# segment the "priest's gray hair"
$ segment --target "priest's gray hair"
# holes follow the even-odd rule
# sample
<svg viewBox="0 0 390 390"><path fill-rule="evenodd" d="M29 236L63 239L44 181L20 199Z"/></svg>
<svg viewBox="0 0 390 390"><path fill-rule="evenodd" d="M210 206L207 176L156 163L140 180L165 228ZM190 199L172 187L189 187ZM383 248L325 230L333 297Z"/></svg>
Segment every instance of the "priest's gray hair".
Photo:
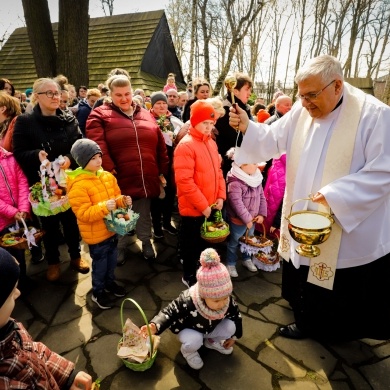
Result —
<svg viewBox="0 0 390 390"><path fill-rule="evenodd" d="M299 69L295 77L295 82L298 83L305 80L310 77L315 76L321 76L323 82L327 83L335 79L343 80L343 75L342 68L341 64L338 59L332 56L328 55L320 55L322 56L315 57L310 60L304 65Z"/></svg>

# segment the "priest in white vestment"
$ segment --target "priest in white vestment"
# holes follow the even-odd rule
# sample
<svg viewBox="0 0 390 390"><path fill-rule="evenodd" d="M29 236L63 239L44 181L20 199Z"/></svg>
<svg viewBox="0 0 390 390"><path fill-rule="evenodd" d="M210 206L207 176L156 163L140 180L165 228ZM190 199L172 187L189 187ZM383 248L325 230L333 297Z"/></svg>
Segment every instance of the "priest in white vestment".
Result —
<svg viewBox="0 0 390 390"><path fill-rule="evenodd" d="M324 340L349 340L361 338L390 339L390 311L384 303L390 301L390 108L372 96L368 95L344 82L341 64L335 57L324 55L312 59L299 70L295 79L298 86L298 100L288 114L270 126L252 123L240 108L230 111L230 125L245 134L239 153L248 162L264 161L287 153L286 185L279 252L284 259L283 268L282 295L290 304L295 314L295 322L278 329L281 336L298 339L308 337ZM313 210L327 213L332 212L335 221L329 239L319 246L321 253L319 257L310 258L301 256L294 250L299 244L292 239L288 232L286 219L290 214L292 205L294 212L301 210ZM315 270L319 263L328 270L328 277L320 278ZM311 193L311 200L294 203L297 199L308 198Z"/></svg>

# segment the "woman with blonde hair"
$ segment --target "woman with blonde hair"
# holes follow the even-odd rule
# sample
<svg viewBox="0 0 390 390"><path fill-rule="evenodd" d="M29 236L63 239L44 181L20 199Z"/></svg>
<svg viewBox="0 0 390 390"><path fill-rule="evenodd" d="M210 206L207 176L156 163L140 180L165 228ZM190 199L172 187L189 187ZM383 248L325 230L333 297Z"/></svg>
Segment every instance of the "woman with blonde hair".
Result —
<svg viewBox="0 0 390 390"><path fill-rule="evenodd" d="M14 156L27 177L29 186L31 186L40 180L39 174L41 165L46 159L52 162L59 156L63 156L64 161L60 169L75 169L79 166L70 154L71 147L76 140L82 137L77 121L74 116L64 111L59 108L61 93L59 85L52 78L41 78L34 81L32 99L35 103L32 113L18 116L13 134ZM80 256L79 233L76 218L72 210L68 210L55 215L40 217L41 224L46 233L43 237L44 244L46 252L45 256L48 263L47 277L48 281L56 281L60 276L60 254L58 248L58 234L60 223L63 227L65 241L68 247L71 267L84 274L89 272L89 264Z"/></svg>

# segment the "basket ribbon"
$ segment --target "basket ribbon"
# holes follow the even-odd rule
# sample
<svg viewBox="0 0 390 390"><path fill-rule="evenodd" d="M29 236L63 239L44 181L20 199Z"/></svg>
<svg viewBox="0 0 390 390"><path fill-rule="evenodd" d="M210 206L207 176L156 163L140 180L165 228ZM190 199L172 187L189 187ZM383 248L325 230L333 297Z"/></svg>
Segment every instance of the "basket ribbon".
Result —
<svg viewBox="0 0 390 390"><path fill-rule="evenodd" d="M37 231L34 227L30 230L28 230L28 228L23 218L21 218L21 220L24 226L24 231L23 235L26 239L28 244L29 249L31 249L32 246L37 246L34 235Z"/></svg>

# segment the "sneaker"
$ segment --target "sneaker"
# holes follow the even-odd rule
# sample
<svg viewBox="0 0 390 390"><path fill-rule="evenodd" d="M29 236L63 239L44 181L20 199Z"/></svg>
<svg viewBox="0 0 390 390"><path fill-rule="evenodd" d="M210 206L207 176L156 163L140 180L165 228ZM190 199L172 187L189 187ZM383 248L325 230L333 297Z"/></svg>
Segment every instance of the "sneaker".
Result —
<svg viewBox="0 0 390 390"><path fill-rule="evenodd" d="M154 239L160 239L164 238L164 236L163 232L161 228L156 228L158 229L153 229L153 235Z"/></svg>
<svg viewBox="0 0 390 390"><path fill-rule="evenodd" d="M181 352L183 356L187 362L190 367L197 370L201 369L203 366L203 361L197 351L189 353L186 353L184 352L182 346L181 348Z"/></svg>
<svg viewBox="0 0 390 390"><path fill-rule="evenodd" d="M170 224L170 225L163 226L162 229L162 230L167 232L171 235L177 235L178 232L176 228Z"/></svg>
<svg viewBox="0 0 390 390"><path fill-rule="evenodd" d="M100 308L104 310L110 309L114 306L111 303L109 298L105 292L105 291L100 292L102 293L97 293L92 295L92 301L96 303L99 307Z"/></svg>
<svg viewBox="0 0 390 390"><path fill-rule="evenodd" d="M60 269L60 265L59 263L57 264L48 265L47 273L46 274L47 280L52 282L57 280L59 279L61 270Z"/></svg>
<svg viewBox="0 0 390 390"><path fill-rule="evenodd" d="M193 277L187 278L182 277L182 283L188 288L189 288L195 284L196 284L196 279L192 278Z"/></svg>
<svg viewBox="0 0 390 390"><path fill-rule="evenodd" d="M150 241L146 243L142 243L142 253L145 260L154 260L156 257L152 244L151 245Z"/></svg>
<svg viewBox="0 0 390 390"><path fill-rule="evenodd" d="M230 275L230 277L234 278L238 277L238 272L237 274L236 266L232 265L227 265L227 268Z"/></svg>
<svg viewBox="0 0 390 390"><path fill-rule="evenodd" d="M209 338L209 339L206 338L204 342L204 346L209 349L213 349L217 351L222 354L227 355L231 354L233 351L233 347L227 348L224 347L221 342L217 341L213 341L215 340Z"/></svg>
<svg viewBox="0 0 390 390"><path fill-rule="evenodd" d="M256 267L253 263L251 259L249 259L244 261L243 260L242 265L250 271L253 272L257 272L257 268Z"/></svg>
<svg viewBox="0 0 390 390"><path fill-rule="evenodd" d="M109 285L105 287L105 291L113 294L117 297L124 297L126 294L126 290L121 286L120 286L114 282Z"/></svg>
<svg viewBox="0 0 390 390"><path fill-rule="evenodd" d="M73 259L70 262L71 267L80 273L85 274L87 274L88 273L90 269L89 265L87 261L80 257L79 258Z"/></svg>

